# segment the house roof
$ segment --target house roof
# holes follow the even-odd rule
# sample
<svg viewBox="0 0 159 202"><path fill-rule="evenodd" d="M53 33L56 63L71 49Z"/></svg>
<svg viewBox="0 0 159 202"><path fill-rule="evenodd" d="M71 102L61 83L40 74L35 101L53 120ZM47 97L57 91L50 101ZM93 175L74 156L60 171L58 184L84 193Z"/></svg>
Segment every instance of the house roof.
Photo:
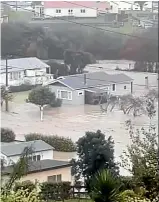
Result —
<svg viewBox="0 0 159 202"><path fill-rule="evenodd" d="M66 167L70 167L71 165L71 163L64 161L54 160L50 159L46 159L46 160L35 161L31 162L29 166L28 167L28 174L31 173L40 172L44 171L57 169ZM3 173L8 174L10 174L13 170L13 166L8 166L3 169Z"/></svg>
<svg viewBox="0 0 159 202"><path fill-rule="evenodd" d="M27 70L40 69L49 67L49 65L48 65L39 59L35 57L29 57L25 58L11 59L8 59L8 72L14 72ZM1 60L1 73L5 73L6 69L5 71L6 65L6 60Z"/></svg>
<svg viewBox="0 0 159 202"><path fill-rule="evenodd" d="M58 82L72 89L72 90L85 89L89 88L102 86L109 85L113 83L123 83L132 81L133 79L124 74L108 74L104 72L92 72L94 73L89 73L85 74L86 76L86 85L84 82L84 74L80 74L67 76L60 78L57 79L47 84L49 85L53 85Z"/></svg>
<svg viewBox="0 0 159 202"><path fill-rule="evenodd" d="M2 153L8 157L14 156L21 155L24 150L26 147L31 148L32 148L33 152L45 151L49 150L53 150L54 148L45 142L41 140L34 140L36 141L20 142L15 144L13 141L13 143L3 144L1 146L1 153Z"/></svg>
<svg viewBox="0 0 159 202"><path fill-rule="evenodd" d="M110 4L108 2L104 2L88 1L72 1L68 2L62 1L44 1L44 8L86 8L84 7L92 8L97 8L101 10L101 9L104 10L107 8L108 9L110 8Z"/></svg>

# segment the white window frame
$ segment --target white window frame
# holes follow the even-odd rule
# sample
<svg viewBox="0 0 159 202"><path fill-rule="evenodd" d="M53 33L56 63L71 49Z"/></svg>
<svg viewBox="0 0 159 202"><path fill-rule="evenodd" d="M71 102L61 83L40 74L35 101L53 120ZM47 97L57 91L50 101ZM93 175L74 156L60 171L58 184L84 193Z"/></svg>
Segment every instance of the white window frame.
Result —
<svg viewBox="0 0 159 202"><path fill-rule="evenodd" d="M56 9L56 13L59 13L57 14L61 13L61 9Z"/></svg>
<svg viewBox="0 0 159 202"><path fill-rule="evenodd" d="M57 93L57 98L64 100L72 100L72 91L63 90L59 90L58 88ZM62 91L67 92L68 95L67 98L62 98L61 93L62 92L64 92ZM69 95L70 92L70 97Z"/></svg>

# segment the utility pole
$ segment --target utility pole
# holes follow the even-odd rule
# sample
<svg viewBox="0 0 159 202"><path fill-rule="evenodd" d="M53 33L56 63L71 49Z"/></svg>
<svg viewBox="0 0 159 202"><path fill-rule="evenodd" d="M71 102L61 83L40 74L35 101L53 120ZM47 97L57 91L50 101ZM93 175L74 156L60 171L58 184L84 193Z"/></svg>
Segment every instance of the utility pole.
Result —
<svg viewBox="0 0 159 202"><path fill-rule="evenodd" d="M6 58L6 96L5 100L6 106L6 112L8 112L8 58Z"/></svg>

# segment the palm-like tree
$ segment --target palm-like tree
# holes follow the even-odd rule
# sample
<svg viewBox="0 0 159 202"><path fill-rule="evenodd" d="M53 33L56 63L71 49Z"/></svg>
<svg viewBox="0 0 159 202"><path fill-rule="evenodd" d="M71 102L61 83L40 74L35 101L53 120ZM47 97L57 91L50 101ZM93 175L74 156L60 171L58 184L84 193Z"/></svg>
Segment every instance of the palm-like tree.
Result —
<svg viewBox="0 0 159 202"><path fill-rule="evenodd" d="M96 174L95 175L92 180L90 184L91 190L91 194L90 194L92 199L96 202L115 202L119 201L120 196L120 192L119 190L121 186L120 186L119 182L115 176L108 170L103 170L101 171L100 171Z"/></svg>

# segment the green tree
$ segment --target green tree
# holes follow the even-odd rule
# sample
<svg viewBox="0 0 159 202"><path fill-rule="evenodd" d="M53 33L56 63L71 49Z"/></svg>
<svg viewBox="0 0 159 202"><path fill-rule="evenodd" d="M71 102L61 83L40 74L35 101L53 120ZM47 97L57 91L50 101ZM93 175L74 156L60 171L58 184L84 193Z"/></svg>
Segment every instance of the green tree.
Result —
<svg viewBox="0 0 159 202"><path fill-rule="evenodd" d="M158 162L157 151L158 144L157 143L157 135L154 127L150 127L147 131L143 128L140 130L134 131L134 130L131 124L131 121L127 121L127 125L129 132L131 143L123 153L121 157L122 161L122 166L126 169L132 174L134 182L136 182L136 186L144 186L147 192L146 196L149 198L155 198L157 193L159 192L159 177L157 171L157 166Z"/></svg>
<svg viewBox="0 0 159 202"><path fill-rule="evenodd" d="M13 142L15 139L16 135L15 134L11 129L7 128L1 128L1 142Z"/></svg>
<svg viewBox="0 0 159 202"><path fill-rule="evenodd" d="M29 94L28 98L29 102L34 103L32 104L38 105L40 109L40 113L41 121L43 120L43 110L46 105L50 105L54 107L61 105L61 103L59 99L56 99L55 93L51 92L52 91L48 88L50 87L43 86L39 86L41 87L38 87L32 90Z"/></svg>
<svg viewBox="0 0 159 202"><path fill-rule="evenodd" d="M77 160L73 159L72 162L73 164L72 169L72 173L78 180L80 177L84 177L86 183L88 183L88 190L89 188L89 181L95 173L102 169L109 169L113 172L117 174L118 172L118 167L114 159L114 143L111 137L109 137L106 141L104 133L103 135L99 129L97 132L86 132L85 136L81 137L77 142L77 156L78 156Z"/></svg>
<svg viewBox="0 0 159 202"><path fill-rule="evenodd" d="M121 187L119 179L115 176L108 170L102 170L98 172L97 172L93 177L90 183L91 190L90 195L93 200L93 201L98 202L115 202L120 200L120 187Z"/></svg>

